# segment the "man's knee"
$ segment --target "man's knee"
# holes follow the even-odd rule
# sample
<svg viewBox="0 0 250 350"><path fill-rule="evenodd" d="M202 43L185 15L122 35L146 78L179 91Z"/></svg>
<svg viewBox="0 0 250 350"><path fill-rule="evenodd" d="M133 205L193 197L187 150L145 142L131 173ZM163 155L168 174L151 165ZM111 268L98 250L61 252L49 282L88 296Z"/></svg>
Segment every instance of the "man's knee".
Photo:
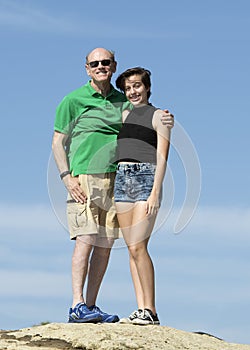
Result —
<svg viewBox="0 0 250 350"><path fill-rule="evenodd" d="M100 248L107 249L111 249L114 243L114 239L113 238L103 237L97 237L96 240L95 246Z"/></svg>
<svg viewBox="0 0 250 350"><path fill-rule="evenodd" d="M87 262L89 258L89 256L92 250L93 244L95 241L95 237L91 237L90 235L86 236L78 236L76 239L75 246L72 257L72 262L75 263L86 260Z"/></svg>
<svg viewBox="0 0 250 350"><path fill-rule="evenodd" d="M99 258L100 260L104 260L109 258L111 250L111 248L105 247L101 247L95 246L93 252L93 256L94 254L95 258Z"/></svg>
<svg viewBox="0 0 250 350"><path fill-rule="evenodd" d="M97 256L102 259L108 259L111 251L111 249L114 243L114 239L101 237L97 238L93 253L96 257Z"/></svg>

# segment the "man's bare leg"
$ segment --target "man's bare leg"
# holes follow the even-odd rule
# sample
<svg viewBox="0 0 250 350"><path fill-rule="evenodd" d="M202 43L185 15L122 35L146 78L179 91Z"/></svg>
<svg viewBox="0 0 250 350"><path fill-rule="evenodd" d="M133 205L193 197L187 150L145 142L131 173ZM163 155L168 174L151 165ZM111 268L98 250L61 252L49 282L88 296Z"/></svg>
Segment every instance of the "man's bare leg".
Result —
<svg viewBox="0 0 250 350"><path fill-rule="evenodd" d="M95 305L98 293L105 273L108 265L111 249L115 240L107 238L97 238L92 254L90 261L89 271L88 276L88 282L86 296L86 303L89 307Z"/></svg>
<svg viewBox="0 0 250 350"><path fill-rule="evenodd" d="M76 239L74 251L72 257L72 282L73 298L72 307L81 302L84 302L83 291L84 286L88 270L89 260L90 255L92 248L91 242L92 238L88 240L82 236L78 236Z"/></svg>

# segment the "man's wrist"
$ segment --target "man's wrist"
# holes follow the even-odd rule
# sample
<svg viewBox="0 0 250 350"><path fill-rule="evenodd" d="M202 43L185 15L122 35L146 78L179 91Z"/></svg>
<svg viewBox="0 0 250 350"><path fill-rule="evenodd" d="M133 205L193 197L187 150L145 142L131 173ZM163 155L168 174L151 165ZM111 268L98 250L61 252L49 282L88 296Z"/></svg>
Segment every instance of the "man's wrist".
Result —
<svg viewBox="0 0 250 350"><path fill-rule="evenodd" d="M66 176L71 174L72 173L68 170L63 172L60 174L61 181L65 176Z"/></svg>

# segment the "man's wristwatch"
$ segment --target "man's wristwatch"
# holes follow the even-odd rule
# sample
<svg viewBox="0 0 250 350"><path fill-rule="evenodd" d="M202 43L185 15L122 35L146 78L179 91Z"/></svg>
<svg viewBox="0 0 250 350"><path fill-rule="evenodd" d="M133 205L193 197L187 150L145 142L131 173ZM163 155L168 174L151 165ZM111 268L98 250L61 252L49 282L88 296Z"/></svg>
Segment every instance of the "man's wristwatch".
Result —
<svg viewBox="0 0 250 350"><path fill-rule="evenodd" d="M72 173L68 170L63 172L60 174L61 181L65 176L66 176L71 174Z"/></svg>

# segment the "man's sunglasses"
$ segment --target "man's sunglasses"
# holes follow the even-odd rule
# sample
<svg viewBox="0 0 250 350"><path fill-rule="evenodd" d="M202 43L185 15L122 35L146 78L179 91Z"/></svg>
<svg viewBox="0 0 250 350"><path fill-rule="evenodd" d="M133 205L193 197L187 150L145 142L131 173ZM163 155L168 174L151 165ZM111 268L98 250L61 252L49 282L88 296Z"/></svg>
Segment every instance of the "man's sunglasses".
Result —
<svg viewBox="0 0 250 350"><path fill-rule="evenodd" d="M110 66L111 62L114 62L110 59L103 59L105 60L97 61L92 61L87 64L92 68L94 68L98 67L98 66L100 62L102 66Z"/></svg>

